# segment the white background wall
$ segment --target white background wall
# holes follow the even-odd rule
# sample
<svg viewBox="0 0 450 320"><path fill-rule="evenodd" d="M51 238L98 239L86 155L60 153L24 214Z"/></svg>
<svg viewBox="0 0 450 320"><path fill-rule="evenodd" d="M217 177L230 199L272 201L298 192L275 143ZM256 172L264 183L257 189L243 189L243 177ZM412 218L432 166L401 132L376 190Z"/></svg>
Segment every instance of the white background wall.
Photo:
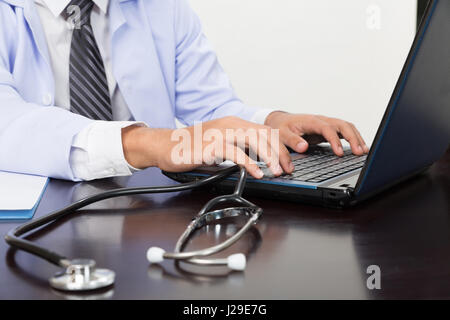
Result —
<svg viewBox="0 0 450 320"><path fill-rule="evenodd" d="M201 0L190 0L191 4L202 20L205 32L216 50L221 63L229 75L240 98L249 105L272 107L292 112L322 114L343 118L353 122L357 125L369 144L373 139L415 34L417 0Z"/></svg>

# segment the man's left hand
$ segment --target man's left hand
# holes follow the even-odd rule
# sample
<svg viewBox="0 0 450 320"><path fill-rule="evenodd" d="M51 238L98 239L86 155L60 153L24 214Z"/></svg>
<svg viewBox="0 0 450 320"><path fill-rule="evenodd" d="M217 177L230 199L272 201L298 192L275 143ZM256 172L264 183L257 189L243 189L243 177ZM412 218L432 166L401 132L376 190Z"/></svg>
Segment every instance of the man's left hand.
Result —
<svg viewBox="0 0 450 320"><path fill-rule="evenodd" d="M361 135L353 124L342 120L323 116L311 115L293 114L277 111L270 114L266 119L265 125L272 127L274 129L279 129L281 142L295 151L299 153L303 153L307 151L310 144L316 144L324 142L329 142L335 154L339 156L344 156L344 153L341 138L349 142L353 153L360 156L370 151Z"/></svg>

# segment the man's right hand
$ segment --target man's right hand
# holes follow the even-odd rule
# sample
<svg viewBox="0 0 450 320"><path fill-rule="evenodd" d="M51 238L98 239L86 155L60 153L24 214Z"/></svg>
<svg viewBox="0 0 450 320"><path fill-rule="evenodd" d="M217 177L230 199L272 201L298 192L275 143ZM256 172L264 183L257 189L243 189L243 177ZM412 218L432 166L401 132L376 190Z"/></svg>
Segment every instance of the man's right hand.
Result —
<svg viewBox="0 0 450 320"><path fill-rule="evenodd" d="M254 160L245 153L249 150L265 162L275 176L280 176L284 171L288 174L292 173L294 169L289 152L280 140L279 135L271 127L260 125L234 117L227 117L221 119L209 121L196 126L180 129L156 129L134 126L129 127L122 130L122 140L125 158L131 166L141 169L149 167L158 167L163 170L171 172L180 172L189 171L206 164L219 163L226 160L232 161L246 168L253 177L259 179L263 177L263 173ZM185 148L180 152L180 145L188 146L190 149ZM180 137L190 141L179 141Z"/></svg>

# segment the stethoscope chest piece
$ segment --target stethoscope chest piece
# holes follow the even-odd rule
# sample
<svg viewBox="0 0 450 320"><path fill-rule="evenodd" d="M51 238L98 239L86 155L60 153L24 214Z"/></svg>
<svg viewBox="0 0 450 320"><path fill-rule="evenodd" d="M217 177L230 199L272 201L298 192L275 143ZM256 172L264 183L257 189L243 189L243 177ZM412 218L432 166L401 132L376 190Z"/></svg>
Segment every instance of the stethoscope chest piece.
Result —
<svg viewBox="0 0 450 320"><path fill-rule="evenodd" d="M100 289L110 286L114 283L115 278L115 274L113 271L106 269L98 269L94 260L86 259L75 259L73 260L67 260L65 271L58 273L49 280L50 284L54 289L68 291L84 291Z"/></svg>

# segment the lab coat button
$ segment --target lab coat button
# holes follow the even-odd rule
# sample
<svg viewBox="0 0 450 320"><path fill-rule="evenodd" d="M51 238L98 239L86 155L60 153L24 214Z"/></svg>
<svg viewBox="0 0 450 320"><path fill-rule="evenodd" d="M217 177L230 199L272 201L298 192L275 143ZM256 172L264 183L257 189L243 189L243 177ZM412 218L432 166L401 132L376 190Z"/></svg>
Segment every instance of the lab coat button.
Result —
<svg viewBox="0 0 450 320"><path fill-rule="evenodd" d="M52 101L52 95L48 93L49 94L45 94L43 97L43 101L42 99L43 104L47 106L51 105Z"/></svg>

